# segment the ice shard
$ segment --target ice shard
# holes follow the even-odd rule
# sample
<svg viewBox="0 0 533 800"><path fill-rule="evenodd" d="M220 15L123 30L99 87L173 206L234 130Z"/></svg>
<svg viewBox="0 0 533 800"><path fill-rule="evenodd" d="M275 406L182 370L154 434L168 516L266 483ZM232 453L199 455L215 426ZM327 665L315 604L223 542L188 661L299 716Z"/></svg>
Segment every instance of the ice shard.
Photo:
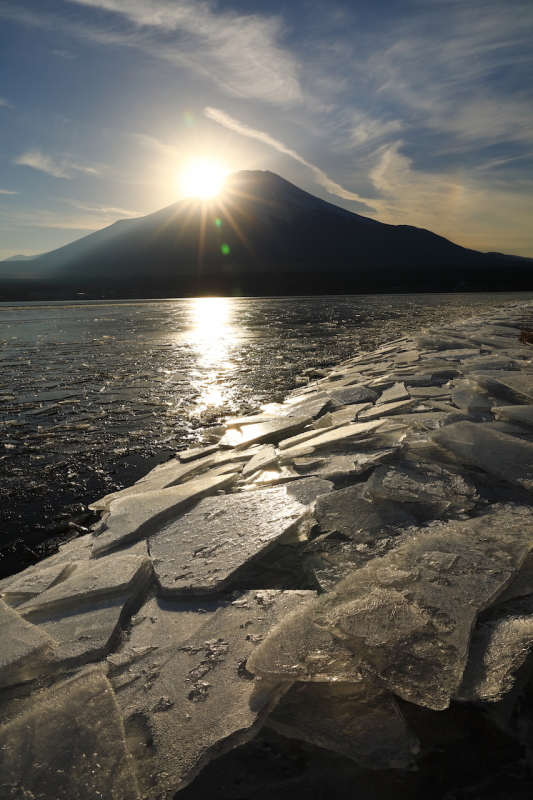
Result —
<svg viewBox="0 0 533 800"><path fill-rule="evenodd" d="M245 466L242 472L242 476L246 477L259 470L263 470L271 465L276 463L277 459L276 451L273 445L263 445Z"/></svg>
<svg viewBox="0 0 533 800"><path fill-rule="evenodd" d="M501 418L510 420L526 426L530 428L533 427L533 405L514 405L510 406L496 406L491 409L497 418Z"/></svg>
<svg viewBox="0 0 533 800"><path fill-rule="evenodd" d="M32 598L65 579L75 568L74 564L66 563L57 563L53 566L48 567L43 566L26 574L25 571L18 579L11 583L4 589L0 586L0 596L8 605L16 606Z"/></svg>
<svg viewBox="0 0 533 800"><path fill-rule="evenodd" d="M107 558L82 562L78 565L69 578L61 583L46 590L18 607L21 614L28 615L69 607L81 606L85 603L115 595L138 593L139 589L145 586L152 576L151 562L147 557L132 555L117 555L112 558Z"/></svg>
<svg viewBox="0 0 533 800"><path fill-rule="evenodd" d="M382 404L393 403L410 399L410 394L406 389L404 383L395 383L393 386L383 392L377 401L377 404Z"/></svg>

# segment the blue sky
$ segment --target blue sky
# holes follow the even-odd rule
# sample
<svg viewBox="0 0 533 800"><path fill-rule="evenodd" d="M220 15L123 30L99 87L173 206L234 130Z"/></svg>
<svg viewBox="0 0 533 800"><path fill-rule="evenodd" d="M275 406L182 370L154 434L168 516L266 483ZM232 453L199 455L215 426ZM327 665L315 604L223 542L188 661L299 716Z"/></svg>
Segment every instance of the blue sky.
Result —
<svg viewBox="0 0 533 800"><path fill-rule="evenodd" d="M120 219L149 213L184 197L179 175L194 158L210 158L221 162L229 172L244 169L270 169L309 192L348 209L392 224L409 224L430 229L470 248L533 256L532 162L533 116L531 65L533 50L533 5L530 0L314 0L215 2L191 0L0 0L0 257L49 251Z"/></svg>

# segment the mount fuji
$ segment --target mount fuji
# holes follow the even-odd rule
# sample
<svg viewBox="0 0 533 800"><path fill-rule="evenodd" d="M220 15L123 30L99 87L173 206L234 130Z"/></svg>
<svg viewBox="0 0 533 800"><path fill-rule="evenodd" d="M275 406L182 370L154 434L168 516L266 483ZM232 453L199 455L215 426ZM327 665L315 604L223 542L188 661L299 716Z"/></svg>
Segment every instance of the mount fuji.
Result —
<svg viewBox="0 0 533 800"><path fill-rule="evenodd" d="M11 259L0 264L0 281L10 283L46 286L52 292L60 288L69 292L135 296L174 296L212 292L228 294L271 295L351 293L371 291L485 288L533 288L533 260L466 249L427 230L405 225L388 225L343 209L307 193L274 173L266 171L240 171L227 177L221 195L209 200L185 199L147 216L119 221L70 244L28 260Z"/></svg>

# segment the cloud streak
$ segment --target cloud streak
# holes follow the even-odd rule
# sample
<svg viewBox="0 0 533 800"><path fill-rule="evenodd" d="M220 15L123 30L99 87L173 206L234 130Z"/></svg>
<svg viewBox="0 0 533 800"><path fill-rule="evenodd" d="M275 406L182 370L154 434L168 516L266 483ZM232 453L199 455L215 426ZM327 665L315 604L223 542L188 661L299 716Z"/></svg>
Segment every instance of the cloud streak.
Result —
<svg viewBox="0 0 533 800"><path fill-rule="evenodd" d="M90 175L99 175L101 171L93 167L82 165L65 160L57 161L36 150L30 150L14 159L14 163L18 165L27 166L46 173L54 177L69 179L73 178L71 170Z"/></svg>
<svg viewBox="0 0 533 800"><path fill-rule="evenodd" d="M71 178L69 174L62 166L55 162L49 157L44 155L38 151L29 151L14 159L14 163L19 165L28 166L58 178Z"/></svg>
<svg viewBox="0 0 533 800"><path fill-rule="evenodd" d="M20 193L16 191L12 191L8 190L0 189L0 194L5 195L13 195L20 194Z"/></svg>
<svg viewBox="0 0 533 800"><path fill-rule="evenodd" d="M282 106L301 102L302 96L296 58L279 43L284 34L281 19L273 16L216 10L210 3L186 0L72 0L68 1L79 5L97 8L117 15L130 25L122 29L114 23L112 31L99 32L80 25L77 34L87 38L98 38L124 45L137 47L155 57L164 59L208 77L227 93L237 97L258 99Z"/></svg>
<svg viewBox="0 0 533 800"><path fill-rule="evenodd" d="M322 186L330 193L345 199L367 204L367 200L359 195L346 189L334 181L322 170L309 162L298 153L272 137L268 133L254 129L235 119L223 111L210 107L206 107L203 112L207 117L227 128L247 137L257 140L274 148L279 152L289 156L310 170L314 177L315 182Z"/></svg>

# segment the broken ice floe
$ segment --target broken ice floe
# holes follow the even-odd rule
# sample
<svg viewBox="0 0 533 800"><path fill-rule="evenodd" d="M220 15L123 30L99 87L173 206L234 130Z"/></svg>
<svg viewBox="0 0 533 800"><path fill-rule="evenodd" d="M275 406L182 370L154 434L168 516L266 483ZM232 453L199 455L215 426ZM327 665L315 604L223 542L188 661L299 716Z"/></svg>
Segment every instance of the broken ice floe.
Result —
<svg viewBox="0 0 533 800"><path fill-rule="evenodd" d="M126 489L114 491L92 504L103 516L91 532L61 547L56 555L0 582L0 625L5 645L0 660L0 739L6 743L1 756L8 789L49 800L61 797L103 795L160 800L186 786L208 761L252 737L260 725L346 755L366 769L413 769L418 746L401 711L406 702L441 711L453 700L472 705L507 703L506 721L529 684L533 633L533 519L532 348L517 339L521 309L512 306L507 313L436 328L356 357L332 371L306 370L305 385L286 399L212 430L206 447L192 446ZM82 764L85 746L92 755Z"/></svg>

